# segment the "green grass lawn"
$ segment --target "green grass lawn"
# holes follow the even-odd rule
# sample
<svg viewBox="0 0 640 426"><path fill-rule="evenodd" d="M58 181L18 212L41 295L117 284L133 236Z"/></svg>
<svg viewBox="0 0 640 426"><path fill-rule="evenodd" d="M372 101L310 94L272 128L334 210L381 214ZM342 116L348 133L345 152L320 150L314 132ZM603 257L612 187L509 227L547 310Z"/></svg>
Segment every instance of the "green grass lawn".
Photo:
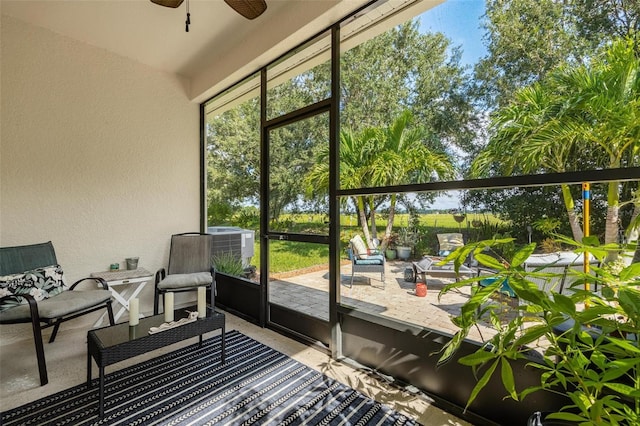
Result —
<svg viewBox="0 0 640 426"><path fill-rule="evenodd" d="M270 269L272 273L278 273L301 269L313 266L329 264L329 249L328 245L300 242L270 241ZM260 269L260 243L256 242L254 248L254 256L251 263Z"/></svg>

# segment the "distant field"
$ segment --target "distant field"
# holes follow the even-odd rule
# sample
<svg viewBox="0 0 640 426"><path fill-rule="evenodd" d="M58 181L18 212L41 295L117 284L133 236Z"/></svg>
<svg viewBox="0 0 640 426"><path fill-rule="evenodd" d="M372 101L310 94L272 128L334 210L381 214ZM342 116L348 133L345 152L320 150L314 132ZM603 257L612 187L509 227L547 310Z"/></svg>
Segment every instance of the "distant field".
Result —
<svg viewBox="0 0 640 426"><path fill-rule="evenodd" d="M271 247L270 260L272 272L277 273L306 268L311 266L327 264L329 255L328 246L310 243L271 241ZM458 230L466 230L468 225L472 229L471 220L488 221L493 224L504 223L491 214L484 215L468 214L464 221L458 224L451 214L423 214L420 218L420 225L433 229L434 233L439 231L448 232L454 232ZM325 234L329 231L325 215L313 214L298 214L294 215L283 215L281 219L282 227L289 232L296 232ZM341 220L341 231L343 246L347 243L350 236L359 232L356 215L342 215ZM408 225L409 214L396 214L394 220L394 232ZM260 264L260 245L257 238L251 263L259 268ZM386 226L386 217L382 215L376 215L376 222L379 233L383 233Z"/></svg>
<svg viewBox="0 0 640 426"><path fill-rule="evenodd" d="M454 218L452 214L441 214L436 213L432 214L424 214L420 215L420 224L430 227L437 228L456 228L459 226L463 228L467 227L467 220L470 224L473 220L485 221L486 220L492 223L502 223L502 221L497 218L492 214L467 214L464 221L459 224ZM409 215L407 214L396 214L394 218L394 228L399 228L408 225ZM384 223L386 224L386 218Z"/></svg>
<svg viewBox="0 0 640 426"><path fill-rule="evenodd" d="M460 223L456 222L452 214L440 214L434 213L432 214L424 214L420 215L420 225L430 227L428 228L453 230L460 229L465 230L467 226L472 227L471 222L477 220L482 222L487 221L492 224L506 224L492 214L470 214L466 215L465 220ZM409 215L405 213L401 214L396 214L394 218L394 230L399 230L400 228L408 226ZM341 226L351 228L357 226L357 219L355 215L343 215L341 218ZM386 222L386 216L382 215L376 215L376 224L379 231L385 230Z"/></svg>

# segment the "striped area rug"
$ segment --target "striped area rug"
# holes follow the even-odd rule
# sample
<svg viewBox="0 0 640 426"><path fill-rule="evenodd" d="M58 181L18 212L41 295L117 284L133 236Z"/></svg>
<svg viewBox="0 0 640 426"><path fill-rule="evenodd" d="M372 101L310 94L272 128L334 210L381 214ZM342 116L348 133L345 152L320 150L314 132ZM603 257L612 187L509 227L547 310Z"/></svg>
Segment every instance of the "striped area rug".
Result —
<svg viewBox="0 0 640 426"><path fill-rule="evenodd" d="M200 350L196 344L133 366L107 374L105 389L105 417L101 422L98 418L98 395L97 378L90 390L83 384L2 413L2 425L190 425L272 425L416 425L416 422L340 383L236 331L227 332L227 349L225 366L220 366L220 335L206 340Z"/></svg>

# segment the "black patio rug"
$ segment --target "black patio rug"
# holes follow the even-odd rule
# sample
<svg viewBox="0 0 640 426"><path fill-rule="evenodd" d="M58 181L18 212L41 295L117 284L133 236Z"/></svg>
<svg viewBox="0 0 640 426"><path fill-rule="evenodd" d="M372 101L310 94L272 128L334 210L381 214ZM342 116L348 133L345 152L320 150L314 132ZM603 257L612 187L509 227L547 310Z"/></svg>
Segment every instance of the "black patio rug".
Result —
<svg viewBox="0 0 640 426"><path fill-rule="evenodd" d="M227 349L225 366L220 365L220 335L205 340L202 349L195 344L165 355L107 374L105 388L105 417L98 420L98 384L95 378L91 389L83 384L2 413L2 425L96 425L109 424L132 425L262 425L418 425L415 421L308 367L236 331L227 332Z"/></svg>

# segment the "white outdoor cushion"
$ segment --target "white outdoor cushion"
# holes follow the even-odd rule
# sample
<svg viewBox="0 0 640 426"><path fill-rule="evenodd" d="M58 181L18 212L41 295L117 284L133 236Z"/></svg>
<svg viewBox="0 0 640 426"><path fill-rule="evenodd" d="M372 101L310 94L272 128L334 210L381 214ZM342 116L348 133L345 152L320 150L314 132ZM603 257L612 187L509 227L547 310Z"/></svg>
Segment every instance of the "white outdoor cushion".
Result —
<svg viewBox="0 0 640 426"><path fill-rule="evenodd" d="M211 272L199 272L197 273L167 275L166 278L159 282L157 286L158 288L163 290L170 289L178 289L203 286L207 286L213 283Z"/></svg>
<svg viewBox="0 0 640 426"><path fill-rule="evenodd" d="M111 292L107 290L79 290L75 291L65 291L47 299L43 300L37 302L39 315L41 319L52 319L61 317L93 307L105 302L111 298ZM10 321L30 318L30 314L29 305L20 305L0 312L0 319L3 321Z"/></svg>
<svg viewBox="0 0 640 426"><path fill-rule="evenodd" d="M350 241L352 245L354 251L354 255L361 259L366 259L368 256L368 251L366 246L360 235L355 235Z"/></svg>
<svg viewBox="0 0 640 426"><path fill-rule="evenodd" d="M577 253L569 251L562 251L560 252L542 254L533 254L529 256L525 262L525 265L529 267L536 267L549 265L551 266L584 265L584 255L581 253ZM590 263L594 261L595 257L590 254Z"/></svg>
<svg viewBox="0 0 640 426"><path fill-rule="evenodd" d="M458 248L464 246L463 234L459 233L447 233L443 234L437 234L439 245L439 256L445 256L449 254Z"/></svg>

